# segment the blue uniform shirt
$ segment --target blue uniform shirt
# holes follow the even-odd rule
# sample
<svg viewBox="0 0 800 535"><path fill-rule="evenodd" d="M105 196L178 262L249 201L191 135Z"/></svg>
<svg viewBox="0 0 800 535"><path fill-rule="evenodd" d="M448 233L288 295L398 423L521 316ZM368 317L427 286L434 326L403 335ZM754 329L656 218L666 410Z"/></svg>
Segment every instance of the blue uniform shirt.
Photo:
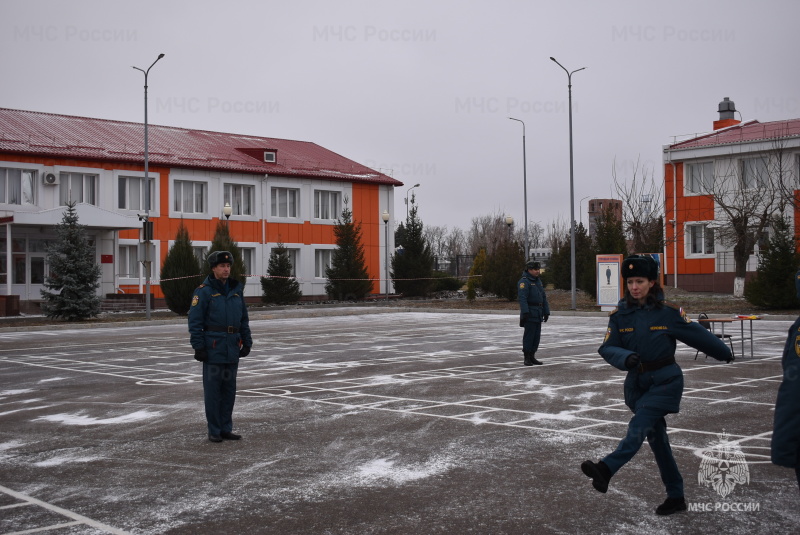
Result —
<svg viewBox="0 0 800 535"><path fill-rule="evenodd" d="M190 343L194 349L206 349L209 357L208 362L215 364L237 363L239 359L239 351L242 345L251 347L253 343L249 323L249 318L240 283L234 279L228 279L226 286L210 274L195 291L188 315L188 326L190 334ZM208 327L219 328L233 328L236 332L228 333L227 331L209 330Z"/></svg>
<svg viewBox="0 0 800 535"><path fill-rule="evenodd" d="M791 327L789 331L782 357L783 379L778 391L774 415L774 428L771 444L771 459L773 463L782 466L796 468L800 467L800 318L798 318Z"/></svg>
<svg viewBox="0 0 800 535"><path fill-rule="evenodd" d="M687 317L679 307L662 301L660 306L650 305L629 307L623 298L616 310L610 313L608 327L605 339L598 351L609 364L628 373L624 385L625 403L633 411L644 407L661 409L671 413L678 412L683 389L683 374L678 364L671 364L652 371L642 372L637 367L629 371L625 366L625 360L632 354L638 354L642 363L648 363L674 357L678 340L718 360L727 361L733 358L730 349L712 333Z"/></svg>
<svg viewBox="0 0 800 535"><path fill-rule="evenodd" d="M550 310L546 295L540 277L534 277L525 270L518 284L518 298L520 306L520 313L524 314L528 313L531 320L538 321L542 321L544 315L550 315Z"/></svg>

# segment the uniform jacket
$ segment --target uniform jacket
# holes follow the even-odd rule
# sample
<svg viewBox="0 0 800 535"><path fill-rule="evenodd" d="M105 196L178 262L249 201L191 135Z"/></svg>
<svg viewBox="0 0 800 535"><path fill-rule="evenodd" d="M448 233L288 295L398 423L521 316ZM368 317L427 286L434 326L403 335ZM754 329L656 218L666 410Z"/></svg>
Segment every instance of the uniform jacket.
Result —
<svg viewBox="0 0 800 535"><path fill-rule="evenodd" d="M782 357L783 375L783 380L779 388L775 407L774 420L774 428L771 445L771 459L774 464L793 468L800 466L800 318L798 318L790 328Z"/></svg>
<svg viewBox="0 0 800 535"><path fill-rule="evenodd" d="M682 371L677 364L671 364L656 370L643 372L638 368L629 371L625 366L626 357L634 353L638 354L643 364L667 358L674 357L678 340L719 360L728 361L732 356L730 349L712 333L687 317L679 307L662 301L660 306L652 305L629 307L623 298L616 310L610 313L608 328L605 339L598 351L609 364L628 373L624 385L625 404L633 411L644 407L659 409L671 413L678 413L684 383Z"/></svg>
<svg viewBox="0 0 800 535"><path fill-rule="evenodd" d="M546 295L540 278L531 276L526 270L518 284L518 297L521 315L528 313L529 315L528 321L533 321L542 322L544 314L550 316L550 310Z"/></svg>
<svg viewBox="0 0 800 535"><path fill-rule="evenodd" d="M218 364L238 362L241 345L252 347L252 339L247 308L242 295L242 287L238 281L229 278L226 287L211 273L195 291L188 315L188 323L191 344L194 349L207 349L209 357L208 362ZM237 331L231 333L208 329L209 326L219 328L232 328Z"/></svg>

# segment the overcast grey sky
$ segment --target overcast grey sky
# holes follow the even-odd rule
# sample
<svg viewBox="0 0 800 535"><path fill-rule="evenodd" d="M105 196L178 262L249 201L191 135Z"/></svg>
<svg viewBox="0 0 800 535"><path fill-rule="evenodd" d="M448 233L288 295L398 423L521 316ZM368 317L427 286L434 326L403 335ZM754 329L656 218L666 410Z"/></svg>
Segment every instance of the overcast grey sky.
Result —
<svg viewBox="0 0 800 535"><path fill-rule="evenodd" d="M661 180L661 148L676 136L709 131L723 96L733 99L744 120L769 121L800 117L800 70L798 66L800 4L797 0L623 1L302 1L210 0L64 1L4 0L0 3L0 107L138 122L143 122L143 74L130 66L147 68L161 52L166 55L149 74L149 122L155 124L310 141L384 172L407 184L395 191L395 217L404 219L406 190L414 184L423 223L468 229L472 217L504 212L523 222L522 124L506 119L510 115L526 123L528 207L529 220L545 224L569 217L569 141L566 73L548 58L553 56L569 69L587 68L573 75L574 172L576 220L584 197L609 197L612 167L625 180L637 158Z"/></svg>

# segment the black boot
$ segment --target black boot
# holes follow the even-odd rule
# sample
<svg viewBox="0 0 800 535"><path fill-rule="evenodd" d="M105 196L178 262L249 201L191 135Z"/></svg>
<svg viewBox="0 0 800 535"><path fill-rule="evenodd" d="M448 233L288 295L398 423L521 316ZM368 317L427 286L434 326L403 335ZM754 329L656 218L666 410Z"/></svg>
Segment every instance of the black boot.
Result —
<svg viewBox="0 0 800 535"><path fill-rule="evenodd" d="M535 353L531 352L533 353L530 353L530 357L532 364L537 365L542 365L543 363L539 361L535 358Z"/></svg>
<svg viewBox="0 0 800 535"><path fill-rule="evenodd" d="M677 512L687 511L687 505L684 497L676 498L670 498L668 497L663 504L659 506L656 510L656 514L661 515L670 515Z"/></svg>
<svg viewBox="0 0 800 535"><path fill-rule="evenodd" d="M584 474L592 479L593 488L602 493L606 493L608 488L609 481L612 476L608 467L601 461L597 463L588 460L581 463L581 468Z"/></svg>
<svg viewBox="0 0 800 535"><path fill-rule="evenodd" d="M524 365L526 366L530 366L534 364L533 359L532 361L533 355L533 354L529 352L524 352Z"/></svg>

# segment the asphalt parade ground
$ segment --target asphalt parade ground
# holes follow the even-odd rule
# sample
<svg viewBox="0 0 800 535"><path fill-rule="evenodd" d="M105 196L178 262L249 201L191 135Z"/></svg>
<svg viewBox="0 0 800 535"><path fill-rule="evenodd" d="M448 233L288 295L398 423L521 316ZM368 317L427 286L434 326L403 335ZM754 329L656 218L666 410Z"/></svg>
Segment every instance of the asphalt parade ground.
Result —
<svg viewBox="0 0 800 535"><path fill-rule="evenodd" d="M688 512L660 518L653 512L666 496L648 445L613 478L607 495L596 492L578 467L584 459L596 460L611 451L625 432L630 413L622 401L623 373L607 365L597 353L608 321L603 315L553 315L544 327L539 366L522 367L521 335L515 314L413 312L352 308L253 315L251 323L255 343L252 354L240 363L234 429L244 439L211 444L207 438L202 403L201 365L193 360L184 320L85 328L0 330L0 533L97 534L209 534L213 533L300 534L538 534L797 533L800 528L800 496L793 472L768 462L774 402L781 375L780 356L791 320L754 321L754 358L742 358L740 343L735 342L737 361L727 366L679 344L677 359L686 377L681 413L667 417L672 445L685 481Z"/></svg>

